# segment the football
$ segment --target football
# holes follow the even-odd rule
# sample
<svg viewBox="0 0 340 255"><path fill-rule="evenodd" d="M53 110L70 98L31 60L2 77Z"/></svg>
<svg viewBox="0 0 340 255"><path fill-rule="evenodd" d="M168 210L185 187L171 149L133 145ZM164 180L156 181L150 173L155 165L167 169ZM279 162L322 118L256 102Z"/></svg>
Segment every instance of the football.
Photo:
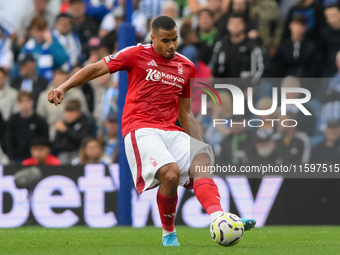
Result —
<svg viewBox="0 0 340 255"><path fill-rule="evenodd" d="M241 220L237 215L230 213L223 213L212 222L210 226L210 233L213 240L217 243L223 246L231 246L237 244L241 239L244 233L244 226Z"/></svg>

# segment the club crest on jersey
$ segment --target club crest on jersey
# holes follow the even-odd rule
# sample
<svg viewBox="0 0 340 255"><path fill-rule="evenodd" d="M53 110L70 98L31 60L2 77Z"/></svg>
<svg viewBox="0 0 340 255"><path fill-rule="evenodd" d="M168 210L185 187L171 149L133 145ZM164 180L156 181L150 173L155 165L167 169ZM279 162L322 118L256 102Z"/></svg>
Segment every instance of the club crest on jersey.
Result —
<svg viewBox="0 0 340 255"><path fill-rule="evenodd" d="M178 74L182 75L183 73L183 68L180 62L178 65Z"/></svg>

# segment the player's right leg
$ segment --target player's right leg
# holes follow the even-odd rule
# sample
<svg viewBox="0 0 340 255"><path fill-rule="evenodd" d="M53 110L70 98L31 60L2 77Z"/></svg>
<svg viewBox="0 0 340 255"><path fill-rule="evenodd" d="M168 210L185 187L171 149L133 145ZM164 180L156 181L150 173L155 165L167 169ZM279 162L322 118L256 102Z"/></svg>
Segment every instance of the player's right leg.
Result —
<svg viewBox="0 0 340 255"><path fill-rule="evenodd" d="M179 185L180 172L178 167L176 163L171 163L161 167L157 172L155 176L161 183L157 194L157 202L163 230L163 235L162 242L163 246L180 246L180 245L177 239L177 234L175 230L174 223L178 198L177 193L178 183Z"/></svg>
<svg viewBox="0 0 340 255"><path fill-rule="evenodd" d="M161 136L158 134L161 130L145 128L130 132L124 139L126 154L132 174L135 186L139 194L148 189L152 189L160 185L157 195L157 202L163 229L163 235L162 242L164 246L178 246L177 235L174 226L174 221L176 213L177 201L177 190L180 173L175 160L162 140Z"/></svg>

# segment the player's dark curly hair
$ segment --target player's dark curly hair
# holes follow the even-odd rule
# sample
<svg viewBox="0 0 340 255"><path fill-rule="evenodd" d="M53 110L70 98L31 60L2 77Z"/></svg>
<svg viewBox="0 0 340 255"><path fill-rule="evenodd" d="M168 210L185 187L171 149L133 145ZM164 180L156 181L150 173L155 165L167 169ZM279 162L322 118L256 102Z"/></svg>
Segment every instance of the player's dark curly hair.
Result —
<svg viewBox="0 0 340 255"><path fill-rule="evenodd" d="M171 18L167 16L158 16L152 23L152 29L154 34L157 33L159 29L160 29L168 31L175 29L177 26L174 20Z"/></svg>

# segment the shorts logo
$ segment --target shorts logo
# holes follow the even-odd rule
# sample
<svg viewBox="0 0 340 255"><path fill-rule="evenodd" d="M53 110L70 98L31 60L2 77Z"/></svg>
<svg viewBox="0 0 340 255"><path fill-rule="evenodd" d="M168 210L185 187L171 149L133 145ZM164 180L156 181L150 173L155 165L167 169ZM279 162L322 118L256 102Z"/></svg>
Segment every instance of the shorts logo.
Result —
<svg viewBox="0 0 340 255"><path fill-rule="evenodd" d="M152 166L155 167L156 167L158 163L157 162L153 157L150 157L149 159Z"/></svg>
<svg viewBox="0 0 340 255"><path fill-rule="evenodd" d="M182 75L183 73L183 68L180 62L178 65L178 74Z"/></svg>

